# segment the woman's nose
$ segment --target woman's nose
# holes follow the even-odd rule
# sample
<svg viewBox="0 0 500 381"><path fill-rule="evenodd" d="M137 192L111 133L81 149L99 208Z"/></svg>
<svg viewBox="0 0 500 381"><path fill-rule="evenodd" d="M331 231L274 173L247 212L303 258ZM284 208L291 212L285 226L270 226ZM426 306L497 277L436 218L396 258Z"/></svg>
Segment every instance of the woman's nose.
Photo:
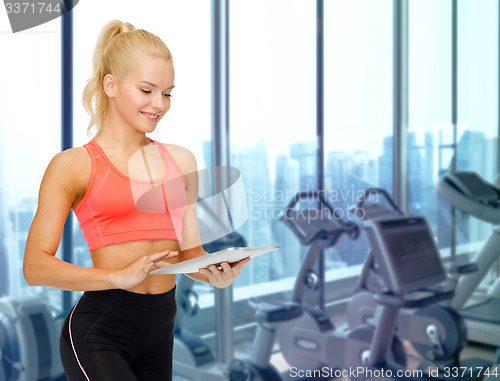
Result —
<svg viewBox="0 0 500 381"><path fill-rule="evenodd" d="M162 94L161 94L154 97L152 103L153 108L157 109L158 110L162 110L165 108L167 100L169 99Z"/></svg>

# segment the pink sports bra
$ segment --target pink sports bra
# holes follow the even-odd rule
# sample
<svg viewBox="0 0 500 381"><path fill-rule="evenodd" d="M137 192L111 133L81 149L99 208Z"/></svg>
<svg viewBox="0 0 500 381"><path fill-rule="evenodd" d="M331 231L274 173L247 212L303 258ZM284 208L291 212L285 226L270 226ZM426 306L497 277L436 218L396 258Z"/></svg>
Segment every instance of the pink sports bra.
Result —
<svg viewBox="0 0 500 381"><path fill-rule="evenodd" d="M158 148L162 156L166 174L158 180L147 181L132 179L124 175L113 165L100 146L93 140L84 145L92 159L92 173L84 197L74 211L90 251L107 246L127 242L147 240L176 240L182 243L182 221L187 201L185 189L186 181L174 160L162 144L150 139Z"/></svg>

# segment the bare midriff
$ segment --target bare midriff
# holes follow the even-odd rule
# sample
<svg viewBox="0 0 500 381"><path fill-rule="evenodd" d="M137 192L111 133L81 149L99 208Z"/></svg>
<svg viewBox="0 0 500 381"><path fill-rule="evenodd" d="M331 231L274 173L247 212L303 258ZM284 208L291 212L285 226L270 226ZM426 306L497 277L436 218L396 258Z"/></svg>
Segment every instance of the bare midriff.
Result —
<svg viewBox="0 0 500 381"><path fill-rule="evenodd" d="M94 250L90 252L91 257L94 268L111 269L119 270L127 267L145 255L149 255L167 250L180 252L178 241L170 240L156 240L154 241L140 241L123 243L100 248ZM176 275L155 275L149 274L142 282L126 291L144 294L155 294L164 293L172 289L175 285L176 279ZM179 262L178 256L164 261L172 264Z"/></svg>

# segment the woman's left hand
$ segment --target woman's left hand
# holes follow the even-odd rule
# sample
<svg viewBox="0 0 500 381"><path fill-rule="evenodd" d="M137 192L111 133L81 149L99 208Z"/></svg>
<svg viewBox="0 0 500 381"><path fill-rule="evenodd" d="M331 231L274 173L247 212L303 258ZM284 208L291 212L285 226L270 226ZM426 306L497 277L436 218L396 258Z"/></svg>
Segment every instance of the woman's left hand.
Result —
<svg viewBox="0 0 500 381"><path fill-rule="evenodd" d="M210 284L218 288L223 288L227 287L233 283L240 274L244 267L250 262L250 258L246 258L231 264L224 262L220 263L220 268L214 265L210 265L208 269L202 268L198 271L207 277Z"/></svg>

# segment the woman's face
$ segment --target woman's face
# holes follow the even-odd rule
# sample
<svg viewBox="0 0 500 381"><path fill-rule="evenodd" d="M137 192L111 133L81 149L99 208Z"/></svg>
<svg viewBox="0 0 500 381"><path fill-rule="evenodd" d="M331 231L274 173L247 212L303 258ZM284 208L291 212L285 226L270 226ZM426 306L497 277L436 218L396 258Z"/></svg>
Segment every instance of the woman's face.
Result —
<svg viewBox="0 0 500 381"><path fill-rule="evenodd" d="M119 120L124 122L131 127L145 133L149 133L154 131L158 122L166 113L170 107L170 94L174 86L174 71L171 59L167 61L161 58L144 55L137 58L127 76L122 80L115 81L112 87L112 91L108 93L109 100L114 103L113 108L116 112Z"/></svg>

